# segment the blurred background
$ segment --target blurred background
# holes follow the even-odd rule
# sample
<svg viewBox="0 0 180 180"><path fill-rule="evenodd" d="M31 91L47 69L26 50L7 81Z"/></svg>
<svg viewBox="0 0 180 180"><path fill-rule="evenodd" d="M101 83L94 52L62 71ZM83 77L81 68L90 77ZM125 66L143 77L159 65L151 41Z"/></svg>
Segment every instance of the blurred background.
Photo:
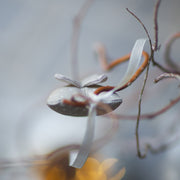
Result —
<svg viewBox="0 0 180 180"><path fill-rule="evenodd" d="M47 153L59 147L73 143L81 143L85 130L87 117L70 117L61 115L48 108L46 104L46 100L51 91L66 84L54 79L54 73L60 73L73 78L72 73L73 66L70 57L70 50L72 31L72 21L75 16L84 2L84 0L54 0L50 1L46 0L0 0L0 82L1 86L0 91L0 159L8 159L32 157L36 155ZM153 15L155 0L95 0L88 12L82 24L78 54L78 71L81 78L97 73L103 73L94 53L93 46L95 42L102 42L106 47L111 61L130 52L136 39L141 38L146 38L144 31L140 25L124 8L129 8L143 21L153 39ZM126 167L126 174L124 179L153 180L163 180L170 179L175 180L180 178L180 147L178 140L175 146L166 152L154 155L148 154L147 158L140 160L136 155L135 128L135 120L122 120L120 122L119 130L110 143L108 143L100 152L106 157L116 157L119 161L119 168ZM179 103L167 112L157 117L153 120L143 120L140 125L140 139L142 151L144 150L144 143L149 142L153 142L156 147L175 137L178 137L180 124ZM152 83L155 78L162 73L157 67L152 66L143 98L142 107L142 113L154 112L162 108L179 94L178 82L174 80L165 80L157 84ZM159 42L161 45L161 49L155 56L158 62L166 66L163 55L164 51L164 45L170 35L180 30L180 0L162 0L159 12ZM137 114L139 92L140 94L145 72L131 86L119 93L123 100L123 104L114 112L118 114ZM109 80L103 84L116 85L122 77L128 64L124 64L107 73ZM102 117L96 117L96 137L102 136L107 130L112 123L109 119ZM180 41L177 40L173 45L171 55L178 63L179 57L178 51L180 46ZM0 172L0 179L8 179L7 171ZM149 52L149 47L147 42L145 49ZM17 179L25 179L25 177L17 177Z"/></svg>

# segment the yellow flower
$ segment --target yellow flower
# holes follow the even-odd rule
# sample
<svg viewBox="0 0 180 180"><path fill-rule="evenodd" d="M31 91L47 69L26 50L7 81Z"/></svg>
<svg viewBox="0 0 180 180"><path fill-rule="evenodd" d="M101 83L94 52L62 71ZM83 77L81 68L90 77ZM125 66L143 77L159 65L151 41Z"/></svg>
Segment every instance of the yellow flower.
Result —
<svg viewBox="0 0 180 180"><path fill-rule="evenodd" d="M66 172L63 170L56 167L54 167L45 171L47 172L43 175L45 175L44 179L47 180L61 180L59 179L64 180L66 179Z"/></svg>
<svg viewBox="0 0 180 180"><path fill-rule="evenodd" d="M125 168L123 168L116 174L112 177L108 177L109 172L114 164L117 163L117 159L107 159L100 163L97 159L90 157L89 157L84 165L81 169L77 169L69 166L69 157L67 154L58 159L54 158L53 161L49 162L47 165L37 169L39 170L39 171L42 176L42 180L118 180L122 179L125 173Z"/></svg>
<svg viewBox="0 0 180 180"><path fill-rule="evenodd" d="M107 174L106 176L107 171L118 161L115 159L107 159L105 160L101 163L94 158L88 158L85 164L81 169L77 169L76 172L74 180L121 180L125 173L125 168L121 169L116 175L110 178L107 178Z"/></svg>

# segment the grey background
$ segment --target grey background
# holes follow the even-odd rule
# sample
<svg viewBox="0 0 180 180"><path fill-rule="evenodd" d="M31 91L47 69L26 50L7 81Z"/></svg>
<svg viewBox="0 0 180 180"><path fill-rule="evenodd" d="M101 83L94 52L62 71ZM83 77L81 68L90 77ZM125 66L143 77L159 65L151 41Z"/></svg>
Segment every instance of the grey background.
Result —
<svg viewBox="0 0 180 180"><path fill-rule="evenodd" d="M72 28L72 20L82 5L84 1L80 0L54 0L50 1L46 0L0 0L0 82L1 86L0 91L0 155L1 159L6 159L28 157L39 154L46 153L60 146L76 142L80 143L85 132L86 118L73 118L60 115L50 110L46 105L46 99L51 91L56 88L65 85L53 78L54 74L59 73L70 76L73 66L70 60L70 48ZM78 61L79 73L82 78L95 73L102 73L100 66L95 57L93 51L93 44L97 41L103 42L107 47L109 56L113 59L121 56L130 52L136 39L146 37L142 28L137 22L125 9L127 7L133 11L145 24L153 38L153 12L154 0L96 0L93 4L83 22L81 31L78 55ZM124 179L153 179L162 180L170 179L175 180L180 178L179 169L180 148L178 144L169 151L156 155L149 155L146 159L141 160L136 157L135 136L135 121L120 121L120 126L118 134L113 139L102 151L105 157L115 157L119 159L119 168L125 166L127 170L126 175ZM153 79L161 73L155 66L151 68L147 87L144 95L142 112L152 112L161 108L178 95L179 91L178 85L176 81L163 81L156 85L153 83ZM174 108L150 122L146 121L142 122L140 128L140 137L143 142L156 141L157 137L162 137L161 143L168 141L168 133L174 137L179 130L179 105L176 105ZM165 65L163 57L164 44L169 36L180 29L180 0L162 0L159 15L159 40L162 45L161 49L156 55L156 60ZM124 102L115 112L119 114L135 114L137 110L138 97L144 78L142 74L133 85L120 93ZM106 84L113 85L117 84L124 74L127 64L123 64L112 71L107 73L109 78ZM111 121L102 117L97 117L96 136L103 135L105 129L109 128ZM172 55L175 60L179 58L178 52L180 43L177 40L173 45ZM1 179L8 179L5 172L0 173ZM174 124L175 128L171 134L169 128ZM24 179L22 176L16 179ZM145 49L148 51L148 44Z"/></svg>

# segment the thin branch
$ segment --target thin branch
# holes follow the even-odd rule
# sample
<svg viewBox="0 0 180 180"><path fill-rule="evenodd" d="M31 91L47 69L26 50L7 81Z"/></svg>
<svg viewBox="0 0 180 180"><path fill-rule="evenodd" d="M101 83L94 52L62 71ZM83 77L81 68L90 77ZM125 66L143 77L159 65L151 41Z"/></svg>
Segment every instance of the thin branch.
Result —
<svg viewBox="0 0 180 180"><path fill-rule="evenodd" d="M167 69L155 61L153 57L152 59L153 65L158 67L161 71L165 72L170 73L171 71Z"/></svg>
<svg viewBox="0 0 180 180"><path fill-rule="evenodd" d="M176 73L180 74L180 66L174 62L173 61L170 56L171 47L173 43L176 39L180 38L180 32L178 32L174 34L170 37L166 43L164 57L167 64L174 70L175 70Z"/></svg>
<svg viewBox="0 0 180 180"><path fill-rule="evenodd" d="M127 8L125 9L133 16L134 16L137 21L142 25L143 29L144 29L149 41L151 51L151 55L153 51L152 47L152 43L149 33L147 29L143 23L132 11Z"/></svg>
<svg viewBox="0 0 180 180"><path fill-rule="evenodd" d="M141 114L141 108L142 96L144 91L148 76L149 68L150 61L152 60L153 64L157 66L157 67L163 71L168 72L170 71L166 69L156 62L155 63L154 57L154 53L157 49L158 51L158 20L157 22L158 13L160 2L160 0L157 0L157 2L155 6L154 20L155 28L155 44L153 48L152 43L152 42L148 31L143 22L131 11L127 8L126 8L129 13L133 16L134 16L136 20L140 23L145 31L146 34L149 40L150 47L151 53L147 67L147 69L146 73L145 78L142 89L141 90L138 106L138 112L136 126L136 137L137 153L140 158L145 158L146 156L147 148L145 154L141 154L140 148L139 137L139 125Z"/></svg>
<svg viewBox="0 0 180 180"><path fill-rule="evenodd" d="M131 15L135 17L136 20L140 23L144 30L148 38L150 46L151 55L149 59L150 60L152 60L153 64L154 65L155 65L160 69L165 72L170 72L170 71L163 67L159 64L156 62L155 63L154 57L154 53L155 49L153 47L151 38L147 29L142 21L131 11L127 8L126 9ZM157 27L159 26L154 26L156 27L155 32L156 39L155 42L156 46L158 46L158 41L157 43L158 37L158 32ZM156 19L153 21L157 23L157 14L154 19ZM155 8L156 6L156 11L158 12L159 5L158 7L156 4Z"/></svg>
<svg viewBox="0 0 180 180"><path fill-rule="evenodd" d="M162 74L155 79L154 82L156 83L163 79L168 78L173 78L179 80L180 80L180 75L179 74L171 73L164 73Z"/></svg>
<svg viewBox="0 0 180 180"><path fill-rule="evenodd" d="M143 114L140 116L140 119L152 119L166 112L167 111L179 102L180 102L180 96L178 96L178 97L174 99L167 105L161 109L153 113ZM123 119L125 120L127 119L132 120L136 120L137 118L137 116L135 115L117 115L118 120L119 119Z"/></svg>
<svg viewBox="0 0 180 180"><path fill-rule="evenodd" d="M143 87L142 87L139 100L138 105L138 112L136 126L136 132L135 130L136 134L137 152L139 157L141 158L145 158L146 157L146 153L142 155L141 151L140 150L139 135L139 125L141 113L141 106L142 98L146 84L148 76L149 70L149 68L150 60L147 66L145 78L143 83Z"/></svg>
<svg viewBox="0 0 180 180"><path fill-rule="evenodd" d="M154 29L155 33L154 31L155 36L154 49L154 51L157 51L160 47L158 44L158 14L159 8L161 1L162 0L157 0L154 10Z"/></svg>
<svg viewBox="0 0 180 180"><path fill-rule="evenodd" d="M150 60L152 60L153 64L154 65L158 67L160 69L165 72L170 72L169 70L163 67L158 63L154 60L154 49L152 43L151 38L147 29L142 21L131 11L127 8L125 9L133 16L134 16L137 21L142 25L143 29L144 29L149 41L151 53L151 55L149 59ZM158 39L158 35L157 26L154 27L156 27L155 32L155 36L157 36L155 41L155 45L156 44L158 45L157 41ZM154 6L156 7L156 11L155 12L157 11L158 12L159 5ZM157 14L154 19L156 19L153 21L157 23ZM157 5L159 1L160 0L158 0Z"/></svg>
<svg viewBox="0 0 180 180"><path fill-rule="evenodd" d="M75 17L73 23L73 28L71 44L71 60L72 64L71 66L72 70L70 71L72 71L72 75L74 79L78 80L79 78L78 62L78 46L80 33L81 27L82 22L87 13L87 12L94 0L86 0L86 1L81 8L78 13Z"/></svg>
<svg viewBox="0 0 180 180"><path fill-rule="evenodd" d="M149 33L147 29L141 20L131 11L127 8L126 8L129 13L135 17L138 22L142 25L143 29L144 29L149 41L151 53L151 55L148 62L145 78L143 83L143 87L142 87L139 100L138 105L138 112L136 126L135 135L136 133L136 139L137 153L138 157L143 158L147 157L146 156L146 152L145 154L142 154L140 150L139 135L139 125L141 113L141 106L142 98L144 91L148 76L149 70L150 60L153 59L154 59L154 51L152 47L152 43Z"/></svg>
<svg viewBox="0 0 180 180"><path fill-rule="evenodd" d="M157 51L160 47L158 44L158 16L159 8L161 1L162 0L157 0L154 10L154 33L155 41L154 39L155 43L154 41L153 54L154 53L154 51ZM170 73L171 71L165 68L161 65L155 61L154 56L155 55L153 55L152 60L153 65L157 66L159 69L165 72Z"/></svg>
<svg viewBox="0 0 180 180"><path fill-rule="evenodd" d="M136 131L135 129L136 139L137 153L138 157L143 158L147 157L146 156L146 154L142 154L140 150L139 134L139 125L141 113L141 108L142 96L144 91L148 76L149 68L150 60L153 59L154 54L154 50L152 48L152 43L149 33L147 29L141 20L131 11L127 8L126 8L129 13L133 16L134 16L137 21L142 25L143 29L144 29L149 41L151 53L151 55L148 62L146 73L142 89L141 90L140 96L138 104L138 112L136 124Z"/></svg>

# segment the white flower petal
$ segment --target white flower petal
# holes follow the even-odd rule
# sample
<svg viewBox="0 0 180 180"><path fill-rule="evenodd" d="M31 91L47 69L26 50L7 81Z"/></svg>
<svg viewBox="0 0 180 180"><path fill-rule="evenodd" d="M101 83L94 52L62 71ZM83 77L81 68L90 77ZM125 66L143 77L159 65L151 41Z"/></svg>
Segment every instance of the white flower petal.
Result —
<svg viewBox="0 0 180 180"><path fill-rule="evenodd" d="M79 88L81 87L81 84L77 81L71 79L61 74L56 74L53 76L57 79L70 85L73 85Z"/></svg>
<svg viewBox="0 0 180 180"><path fill-rule="evenodd" d="M105 74L99 75L95 74L93 75L88 77L82 81L81 86L84 87L85 87L98 84L106 81L107 80L107 76Z"/></svg>

